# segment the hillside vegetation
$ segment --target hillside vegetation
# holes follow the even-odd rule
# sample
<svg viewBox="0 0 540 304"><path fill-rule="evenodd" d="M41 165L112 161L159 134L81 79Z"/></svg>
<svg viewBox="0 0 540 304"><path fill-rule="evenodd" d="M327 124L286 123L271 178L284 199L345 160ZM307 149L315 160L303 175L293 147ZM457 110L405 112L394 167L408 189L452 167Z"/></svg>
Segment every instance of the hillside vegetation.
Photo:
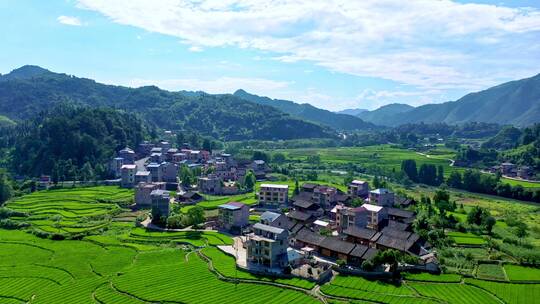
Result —
<svg viewBox="0 0 540 304"><path fill-rule="evenodd" d="M175 130L182 129L226 140L318 138L334 136L334 132L328 128L293 117L274 108L250 102L232 95L212 95L203 93L175 92L165 91L153 86L134 89L125 87L100 84L92 80L56 73L35 66L26 66L0 77L0 113L12 119L27 119L61 102L68 102L95 107L112 107L139 114L145 119L161 128Z"/></svg>

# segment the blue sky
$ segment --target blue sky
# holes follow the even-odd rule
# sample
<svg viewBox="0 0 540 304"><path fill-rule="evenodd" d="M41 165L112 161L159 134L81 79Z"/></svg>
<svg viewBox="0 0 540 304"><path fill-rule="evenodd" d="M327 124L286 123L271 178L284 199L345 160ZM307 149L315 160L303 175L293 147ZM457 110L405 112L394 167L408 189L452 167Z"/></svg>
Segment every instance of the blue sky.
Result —
<svg viewBox="0 0 540 304"><path fill-rule="evenodd" d="M467 93L480 90L506 81L528 77L540 73L540 1L506 1L364 0L360 1L294 0L267 1L257 0L148 0L16 0L0 0L0 73L6 73L25 64L34 64L56 71L94 79L101 82L137 87L152 84L171 90L202 90L212 93L231 93L240 88L257 94L309 103L327 109L364 108L373 109L385 104L396 102L418 105L457 99Z"/></svg>

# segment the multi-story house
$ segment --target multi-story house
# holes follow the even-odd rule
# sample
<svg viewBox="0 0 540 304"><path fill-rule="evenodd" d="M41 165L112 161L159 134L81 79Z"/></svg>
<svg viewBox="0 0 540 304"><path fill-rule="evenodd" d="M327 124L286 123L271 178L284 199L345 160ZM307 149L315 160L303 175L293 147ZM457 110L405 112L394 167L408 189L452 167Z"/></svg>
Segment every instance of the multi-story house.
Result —
<svg viewBox="0 0 540 304"><path fill-rule="evenodd" d="M288 231L285 229L275 227L259 223L255 223L253 227L254 232L248 235L247 240L247 254L248 268L250 263L272 268L282 268L288 265L287 246L288 248Z"/></svg>
<svg viewBox="0 0 540 304"><path fill-rule="evenodd" d="M164 190L166 185L163 183L138 183L135 188L135 203L138 208L149 208L152 206L152 202L151 195L152 191L159 189Z"/></svg>
<svg viewBox="0 0 540 304"><path fill-rule="evenodd" d="M165 190L157 189L152 191L150 195L151 197L151 211L153 220L162 219L168 217L170 212L170 192Z"/></svg>
<svg viewBox="0 0 540 304"><path fill-rule="evenodd" d="M164 162L159 165L159 168L161 172L161 176L162 180L161 181L169 183L177 183L178 167L179 166L174 163L168 162Z"/></svg>
<svg viewBox="0 0 540 304"><path fill-rule="evenodd" d="M316 203L322 208L326 210L327 209L331 209L335 204L337 201L337 189L333 187L331 187L319 185L320 186L315 187L313 190L312 200Z"/></svg>
<svg viewBox="0 0 540 304"><path fill-rule="evenodd" d="M365 181L358 180L354 180L348 185L347 194L348 194L353 197L359 197L364 198L368 197L369 193L369 186L367 182Z"/></svg>
<svg viewBox="0 0 540 304"><path fill-rule="evenodd" d="M137 171L135 175L135 185L136 185L142 182L147 183L151 182L151 176L149 171Z"/></svg>
<svg viewBox="0 0 540 304"><path fill-rule="evenodd" d="M260 205L268 207L277 208L286 205L288 202L288 193L289 189L288 185L272 184L262 184L259 191L258 196L258 201Z"/></svg>
<svg viewBox="0 0 540 304"><path fill-rule="evenodd" d="M119 157L123 158L124 159L123 163L126 164L134 164L135 158L135 152L131 149L129 147L125 147L125 148L119 151L118 153Z"/></svg>
<svg viewBox="0 0 540 304"><path fill-rule="evenodd" d="M151 162L153 163L151 163L147 165L147 169L150 173L152 183L153 182L161 182L162 180L162 171L159 163Z"/></svg>
<svg viewBox="0 0 540 304"><path fill-rule="evenodd" d="M217 176L213 174L211 174L205 177L199 177L198 180L198 190L203 193L208 194L221 194L223 185L222 184L222 180Z"/></svg>
<svg viewBox="0 0 540 304"><path fill-rule="evenodd" d="M121 187L126 188L132 188L135 184L135 177L137 166L133 164L126 164L121 167Z"/></svg>
<svg viewBox="0 0 540 304"><path fill-rule="evenodd" d="M249 224L249 208L247 205L237 202L229 202L229 203L218 206L218 223L220 227L226 230L236 230L240 231L241 229Z"/></svg>
<svg viewBox="0 0 540 304"><path fill-rule="evenodd" d="M395 197L394 193L387 189L383 188L379 188L369 192L369 200L370 204L386 207L391 207L394 205Z"/></svg>

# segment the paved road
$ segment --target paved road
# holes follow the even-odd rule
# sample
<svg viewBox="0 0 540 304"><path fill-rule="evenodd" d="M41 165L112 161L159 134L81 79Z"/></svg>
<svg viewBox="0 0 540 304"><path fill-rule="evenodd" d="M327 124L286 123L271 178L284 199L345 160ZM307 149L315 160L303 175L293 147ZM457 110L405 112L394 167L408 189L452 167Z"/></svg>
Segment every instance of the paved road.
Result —
<svg viewBox="0 0 540 304"><path fill-rule="evenodd" d="M137 167L137 171L147 171L145 167L145 164L148 159L148 157L134 161Z"/></svg>

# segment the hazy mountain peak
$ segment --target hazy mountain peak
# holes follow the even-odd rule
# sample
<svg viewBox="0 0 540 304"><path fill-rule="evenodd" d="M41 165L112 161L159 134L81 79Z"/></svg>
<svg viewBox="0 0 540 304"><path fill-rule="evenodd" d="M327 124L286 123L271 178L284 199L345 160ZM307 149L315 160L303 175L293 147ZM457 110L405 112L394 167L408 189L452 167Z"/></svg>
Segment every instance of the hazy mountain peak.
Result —
<svg viewBox="0 0 540 304"><path fill-rule="evenodd" d="M16 79L27 79L42 75L44 74L51 73L50 71L41 67L34 65L25 65L21 67L13 70L9 73L5 75L1 76L1 78L5 80Z"/></svg>

